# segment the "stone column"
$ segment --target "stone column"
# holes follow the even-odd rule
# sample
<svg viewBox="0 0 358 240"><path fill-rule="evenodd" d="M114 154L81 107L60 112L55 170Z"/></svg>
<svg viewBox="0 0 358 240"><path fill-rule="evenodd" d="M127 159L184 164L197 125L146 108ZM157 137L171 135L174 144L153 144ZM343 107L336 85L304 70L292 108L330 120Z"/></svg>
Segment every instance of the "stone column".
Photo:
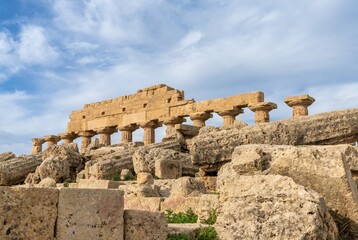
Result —
<svg viewBox="0 0 358 240"><path fill-rule="evenodd" d="M315 99L308 95L302 95L300 96L294 96L285 98L284 101L287 105L293 108L292 116L295 117L304 116L308 115L308 106L310 106L315 100Z"/></svg>
<svg viewBox="0 0 358 240"><path fill-rule="evenodd" d="M155 143L155 128L162 126L162 124L157 121L150 121L142 123L140 125L144 130L143 141L145 145Z"/></svg>
<svg viewBox="0 0 358 240"><path fill-rule="evenodd" d="M50 136L46 136L42 139L46 140L44 141L47 142L47 148L51 147L53 145L58 144L56 143L60 141L60 138L58 136L54 135L48 135Z"/></svg>
<svg viewBox="0 0 358 240"><path fill-rule="evenodd" d="M161 120L166 126L166 137L167 137L171 134L172 130L173 129L174 129L176 124L183 124L181 123L186 122L186 119L183 117L169 117Z"/></svg>
<svg viewBox="0 0 358 240"><path fill-rule="evenodd" d="M207 112L198 112L193 114L192 115L191 113L190 118L193 122L194 126L201 127L205 126L205 121L214 116L211 113Z"/></svg>
<svg viewBox="0 0 358 240"><path fill-rule="evenodd" d="M114 128L106 127L102 128L96 129L95 130L99 135L100 136L99 141L100 144L106 146L111 145L111 133L112 135L115 131Z"/></svg>
<svg viewBox="0 0 358 240"><path fill-rule="evenodd" d="M37 154L42 152L42 144L46 141L42 138L33 138L32 141L32 154Z"/></svg>
<svg viewBox="0 0 358 240"><path fill-rule="evenodd" d="M277 109L277 105L275 103L269 102L260 102L262 103L249 104L248 108L249 107L251 111L255 112L255 123L257 124L261 124L265 123L270 122L269 112L274 109Z"/></svg>
<svg viewBox="0 0 358 240"><path fill-rule="evenodd" d="M81 137L82 137L81 143L80 152L83 152L88 146L91 142L91 137L93 137L95 135L93 131L82 131L77 134Z"/></svg>
<svg viewBox="0 0 358 240"><path fill-rule="evenodd" d="M59 138L63 140L64 143L72 143L75 138L76 140L77 135L71 132L72 133L66 133L58 134Z"/></svg>
<svg viewBox="0 0 358 240"><path fill-rule="evenodd" d="M117 128L120 132L121 130L121 143L127 143L132 142L132 135L133 131L134 131L139 128L139 126L135 124L129 124L131 125L119 126Z"/></svg>
<svg viewBox="0 0 358 240"><path fill-rule="evenodd" d="M223 126L229 126L233 124L235 120L236 116L244 112L242 108L236 108L232 110L226 110L217 112L223 119Z"/></svg>

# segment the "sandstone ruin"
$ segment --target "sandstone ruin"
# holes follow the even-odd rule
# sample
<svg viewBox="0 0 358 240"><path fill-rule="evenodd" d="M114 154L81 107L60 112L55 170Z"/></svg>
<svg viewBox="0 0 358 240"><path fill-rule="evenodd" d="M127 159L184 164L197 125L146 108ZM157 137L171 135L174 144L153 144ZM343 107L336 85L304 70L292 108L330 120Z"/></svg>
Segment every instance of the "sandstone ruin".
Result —
<svg viewBox="0 0 358 240"><path fill-rule="evenodd" d="M201 230L213 226L217 236L211 239L358 239L358 149L355 145L358 139L358 109L350 109L308 116L308 107L316 100L308 95L288 97L283 100L292 110L292 118L276 121L270 121L270 111L277 109L277 104L266 101L262 92L253 92L199 102L184 98L184 92L161 84L140 90L135 94L85 105L83 109L72 112L65 133L32 138L32 154L17 156L10 152L0 154L0 239L166 239L177 234L193 237ZM178 224L168 223L167 211L177 215L190 210L197 218L195 223ZM255 126L236 120L237 115L244 114L244 108L255 113ZM206 126L206 122L215 113L222 117L222 127ZM166 135L162 141L155 140L155 128L166 125ZM133 142L133 131L143 128L143 141ZM112 133L121 132L121 143L112 145ZM81 138L80 150L73 140ZM193 125L184 124L188 118L193 121Z"/></svg>

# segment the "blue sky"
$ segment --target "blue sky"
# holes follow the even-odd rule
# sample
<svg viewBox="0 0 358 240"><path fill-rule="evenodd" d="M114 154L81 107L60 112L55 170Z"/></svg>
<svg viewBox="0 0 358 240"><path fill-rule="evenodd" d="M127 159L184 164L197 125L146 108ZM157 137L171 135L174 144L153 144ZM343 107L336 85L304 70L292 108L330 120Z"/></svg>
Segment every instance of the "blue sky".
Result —
<svg viewBox="0 0 358 240"><path fill-rule="evenodd" d="M308 93L317 99L310 109L311 114L357 106L358 92L358 2L354 0L304 0L300 1L270 0L253 1L249 0L138 0L134 1L104 0L0 0L0 152L12 151L18 154L31 152L31 138L64 132L71 111L82 108L84 104L133 93L138 89L161 83L184 90L187 98L201 100L260 90L264 92L266 100L277 103L279 108L271 113L271 119L276 120L290 117L291 111L282 101L284 97ZM239 119L252 122L253 115L247 110ZM219 125L221 120L216 115L208 124ZM119 134L113 136L114 143L119 141ZM139 141L141 131L134 136ZM159 137L164 133L162 128L158 133Z"/></svg>

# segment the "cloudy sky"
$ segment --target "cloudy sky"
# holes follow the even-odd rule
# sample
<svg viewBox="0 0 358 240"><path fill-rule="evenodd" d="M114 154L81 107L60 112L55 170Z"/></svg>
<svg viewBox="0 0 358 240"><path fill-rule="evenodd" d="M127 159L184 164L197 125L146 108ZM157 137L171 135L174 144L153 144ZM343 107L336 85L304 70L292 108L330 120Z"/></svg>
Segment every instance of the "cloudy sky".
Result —
<svg viewBox="0 0 358 240"><path fill-rule="evenodd" d="M203 100L259 90L264 92L266 100L277 103L279 108L271 113L271 119L276 120L290 117L290 109L282 101L284 97L308 93L317 99L310 109L310 114L358 106L358 2L354 0L304 0L298 1L276 0L137 0L2 0L0 7L0 152L12 151L18 154L31 152L31 138L64 132L71 111L82 108L84 104L134 93L138 89L161 83L184 90L187 98ZM252 123L253 115L247 110L239 119ZM208 124L218 125L222 119L216 116ZM115 143L119 141L119 135L112 137ZM135 135L136 140L140 140L140 132Z"/></svg>

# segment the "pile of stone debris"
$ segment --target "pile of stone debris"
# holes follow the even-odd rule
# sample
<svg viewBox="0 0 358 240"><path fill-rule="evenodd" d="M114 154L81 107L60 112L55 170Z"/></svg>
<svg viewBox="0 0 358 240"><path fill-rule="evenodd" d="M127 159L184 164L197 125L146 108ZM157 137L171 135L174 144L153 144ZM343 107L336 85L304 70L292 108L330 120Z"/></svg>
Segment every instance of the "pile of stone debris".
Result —
<svg viewBox="0 0 358 240"><path fill-rule="evenodd" d="M352 145L358 140L358 109L345 110L295 118L252 126L248 126L238 121L231 126L219 127L198 127L183 125L176 127L170 141L146 145L137 142L106 146L101 146L97 140L93 141L81 155L75 143L52 146L40 154L16 156L11 153L0 154L0 196L0 239L167 239L168 233L193 231L201 226L215 210L216 221L214 226L220 239L358 239L358 147ZM168 210L178 213L190 209L198 216L198 223L192 227L172 225L166 222L164 212Z"/></svg>

